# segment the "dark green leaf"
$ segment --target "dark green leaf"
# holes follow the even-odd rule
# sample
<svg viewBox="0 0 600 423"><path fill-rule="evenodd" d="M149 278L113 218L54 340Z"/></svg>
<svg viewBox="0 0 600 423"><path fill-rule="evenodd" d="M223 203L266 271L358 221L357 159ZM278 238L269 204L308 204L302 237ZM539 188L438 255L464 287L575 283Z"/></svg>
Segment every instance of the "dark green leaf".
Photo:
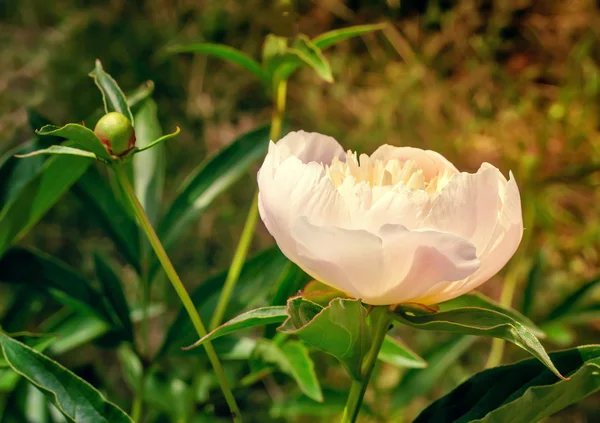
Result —
<svg viewBox="0 0 600 423"><path fill-rule="evenodd" d="M532 315L534 303L543 274L544 259L544 255L541 250L537 255L533 264L528 274L524 290L522 306L522 311L524 315L529 317Z"/></svg>
<svg viewBox="0 0 600 423"><path fill-rule="evenodd" d="M551 311L546 321L560 320L567 317L570 313L576 313L584 297L592 290L598 286L600 286L600 275L597 276L582 284L579 289L578 289L570 295L562 302Z"/></svg>
<svg viewBox="0 0 600 423"><path fill-rule="evenodd" d="M479 293L474 293L472 294L467 294L438 305L440 311L448 311L466 307L474 307L498 312L506 315L523 325L536 336L543 339L545 336L544 332L539 328L529 319L517 311L503 306Z"/></svg>
<svg viewBox="0 0 600 423"><path fill-rule="evenodd" d="M423 368L427 367L427 362L402 343L388 335L385 338L380 351L378 355L378 359L394 366L404 368Z"/></svg>
<svg viewBox="0 0 600 423"><path fill-rule="evenodd" d="M72 146L92 153L99 158L109 161L112 159L110 155L100 140L92 130L84 126L77 124L68 124L62 127L58 127L53 125L46 125L36 132L42 136L48 135L61 137L72 142Z"/></svg>
<svg viewBox="0 0 600 423"><path fill-rule="evenodd" d="M135 192L152 224L156 224L161 208L166 166L164 145L156 145L150 150L136 153L133 159ZM141 149L147 146L163 134L158 120L156 103L151 99L147 99L140 107L135 116L136 145Z"/></svg>
<svg viewBox="0 0 600 423"><path fill-rule="evenodd" d="M342 413L348 396L348 392L336 391L324 387L323 392L324 401L322 403L314 401L305 395L292 395L276 400L270 411L270 415L281 418L282 417L297 418L298 416L329 417L330 419ZM361 409L361 415L374 417L375 413L363 402ZM291 420L296 421L297 419Z"/></svg>
<svg viewBox="0 0 600 423"><path fill-rule="evenodd" d="M101 422L120 423L134 423L120 408L109 402L95 389L89 384L62 366L27 346L0 332L0 345L7 361L13 370L20 374L42 391L71 423L97 423Z"/></svg>
<svg viewBox="0 0 600 423"><path fill-rule="evenodd" d="M0 280L6 282L24 284L49 293L58 301L85 312L94 314L106 321L111 322L110 316L99 299L103 297L88 283L86 279L70 266L46 254L37 251L18 248L12 248L0 260Z"/></svg>
<svg viewBox="0 0 600 423"><path fill-rule="evenodd" d="M130 318L130 314L129 307L123 289L123 284L110 264L100 255L97 252L94 257L96 273L103 292L116 316L117 320L121 325L129 341L134 342L133 327Z"/></svg>
<svg viewBox="0 0 600 423"><path fill-rule="evenodd" d="M209 43L191 43L189 44L185 44L172 46L165 50L167 54L186 53L198 53L207 55L217 57L235 64L251 72L262 82L268 84L269 80L268 76L263 70L258 62L244 53L234 48L224 45Z"/></svg>
<svg viewBox="0 0 600 423"><path fill-rule="evenodd" d="M359 300L347 299L335 299L327 306L315 314L318 305L300 297L296 297L288 300L288 318L278 330L283 333L297 336L304 341L313 346L336 357L343 365L354 379L360 380L362 360L369 347L369 331L366 318L368 313Z"/></svg>
<svg viewBox="0 0 600 423"><path fill-rule="evenodd" d="M270 307L264 307L248 311L239 315L218 327L199 340L189 347L185 348L186 350L194 348L206 342L234 332L253 327L266 325L266 324L282 322L287 318L286 306L272 306Z"/></svg>
<svg viewBox="0 0 600 423"><path fill-rule="evenodd" d="M37 150L30 153L19 155L14 156L20 158L28 158L33 157L39 155L63 155L76 156L88 158L95 160L99 160L95 154L88 151L61 145L56 145L46 148L48 149Z"/></svg>
<svg viewBox="0 0 600 423"><path fill-rule="evenodd" d="M488 336L506 340L524 349L541 361L558 376L562 377L550 359L538 339L523 325L508 315L495 310L471 307L464 307L441 312L429 315L415 316L399 312L394 313L395 317L399 322L418 329L424 330L443 331L471 335Z"/></svg>
<svg viewBox="0 0 600 423"><path fill-rule="evenodd" d="M58 200L85 171L92 164L90 160L78 157L60 156L47 160L34 177L29 179L18 193L16 193L0 212L0 258L10 245L18 241Z"/></svg>
<svg viewBox="0 0 600 423"><path fill-rule="evenodd" d="M224 317L228 319L238 314L238 311L268 304L269 292L273 282L282 277L286 272L295 271L295 267L288 266L289 260L275 247L261 253L245 262ZM223 271L201 283L199 287L190 295L203 320L209 320L217 303L227 272ZM193 327L185 310L181 309L168 331L159 355L166 353L181 353L181 347L191 344L197 340ZM204 349L194 349L192 353L201 353Z"/></svg>
<svg viewBox="0 0 600 423"><path fill-rule="evenodd" d="M312 40L315 46L321 49L325 49L347 39L371 32L385 28L385 24L374 24L370 25L361 25L348 27L330 31L322 34L316 37Z"/></svg>
<svg viewBox="0 0 600 423"><path fill-rule="evenodd" d="M600 389L600 346L585 346L565 351L552 353L551 357L561 372L570 376L570 380L560 380L536 360L532 359L522 361L518 363L486 370L475 375L450 393L432 404L420 414L414 423L437 422L435 423L498 422L525 423L537 422L584 398Z"/></svg>
<svg viewBox="0 0 600 423"><path fill-rule="evenodd" d="M85 208L89 215L94 216L116 245L125 258L136 270L140 271L140 237L137 225L132 217L118 200L111 189L108 181L104 179L96 167L90 167L73 187L72 190Z"/></svg>
<svg viewBox="0 0 600 423"><path fill-rule="evenodd" d="M314 363L309 355L308 350L304 344L298 341L287 341L282 346L270 340L263 339L258 342L255 354L261 358L264 362L276 365L279 370L293 377L302 392L312 399L319 402L323 402L323 394L314 369Z"/></svg>
<svg viewBox="0 0 600 423"><path fill-rule="evenodd" d="M243 175L255 161L263 157L266 153L269 141L269 126L263 126L239 137L231 144L214 156L203 163L190 174L166 214L159 227L159 233L167 250L188 227L211 203L216 197L227 189Z"/></svg>
<svg viewBox="0 0 600 423"><path fill-rule="evenodd" d="M126 97L115 80L110 75L104 71L100 60L96 60L95 67L90 76L94 78L94 81L102 93L102 96L106 113L113 112L118 112L124 115L134 124L134 118L129 107Z"/></svg>
<svg viewBox="0 0 600 423"><path fill-rule="evenodd" d="M476 339L474 336L454 336L448 341L435 346L431 351L425 354L424 358L428 365L426 369L411 369L404 374L400 383L394 390L392 394L392 409L397 411L406 407L415 398L428 395L433 389L439 385L442 377L447 373L449 368L471 347Z"/></svg>

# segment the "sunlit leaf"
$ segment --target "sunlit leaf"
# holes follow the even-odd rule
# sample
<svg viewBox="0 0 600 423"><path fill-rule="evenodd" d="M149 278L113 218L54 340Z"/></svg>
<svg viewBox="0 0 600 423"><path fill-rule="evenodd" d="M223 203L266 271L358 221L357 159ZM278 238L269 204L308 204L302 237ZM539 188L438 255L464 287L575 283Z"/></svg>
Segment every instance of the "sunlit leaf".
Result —
<svg viewBox="0 0 600 423"><path fill-rule="evenodd" d="M40 353L0 332L0 346L5 358L13 370L20 374L44 393L47 397L64 415L71 423L93 423L100 422L123 423L134 423L131 419L118 407L104 398L102 394L85 381L59 364Z"/></svg>
<svg viewBox="0 0 600 423"><path fill-rule="evenodd" d="M561 372L570 376L570 380L560 380L538 361L531 359L507 366L503 366L483 371L472 377L447 395L432 404L420 414L415 423L434 422L438 423L495 422L528 423L539 421L584 398L600 389L600 345L579 347L575 349L552 353L551 357Z"/></svg>
<svg viewBox="0 0 600 423"><path fill-rule="evenodd" d="M523 325L508 315L495 310L472 307L463 307L428 315L416 316L398 312L394 314L397 321L417 329L423 330L442 331L470 335L475 335L493 337L503 339L513 343L527 351L541 361L559 377L563 377L556 368L543 347L534 334Z"/></svg>
<svg viewBox="0 0 600 423"><path fill-rule="evenodd" d="M284 306L272 306L270 307L264 307L248 311L239 315L218 327L186 349L195 348L206 342L237 331L258 326L274 323L283 322L287 317L287 308Z"/></svg>

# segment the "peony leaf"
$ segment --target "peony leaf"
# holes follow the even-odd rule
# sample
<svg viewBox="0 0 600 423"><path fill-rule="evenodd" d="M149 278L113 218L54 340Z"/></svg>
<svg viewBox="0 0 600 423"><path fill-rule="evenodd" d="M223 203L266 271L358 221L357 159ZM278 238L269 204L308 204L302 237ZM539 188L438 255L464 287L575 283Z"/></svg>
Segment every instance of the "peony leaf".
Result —
<svg viewBox="0 0 600 423"><path fill-rule="evenodd" d="M103 395L88 383L56 362L22 343L0 332L0 346L6 360L12 369L24 377L44 394L66 418L69 423L108 422L115 423L133 423L130 417L114 404L106 400Z"/></svg>
<svg viewBox="0 0 600 423"><path fill-rule="evenodd" d="M425 330L442 331L471 335L489 336L506 340L524 349L541 361L559 377L564 378L554 365L543 347L533 333L522 324L510 316L499 311L474 307L463 307L440 312L428 315L410 315L399 310L393 314L397 321L417 329Z"/></svg>
<svg viewBox="0 0 600 423"><path fill-rule="evenodd" d="M459 423L474 422L485 423L500 422L523 423L537 422L586 397L600 390L600 345L590 345L553 353L550 356L562 373L570 376L569 380L560 380L538 361L534 359L525 360L514 364L486 370L479 373L469 379L445 396L430 405L416 418L415 423L435 422L440 423Z"/></svg>
<svg viewBox="0 0 600 423"><path fill-rule="evenodd" d="M312 40L315 46L321 49L325 49L347 39L385 28L386 24L382 23L383 24L360 25L343 28L330 31L322 34L316 37Z"/></svg>
<svg viewBox="0 0 600 423"><path fill-rule="evenodd" d="M159 144L169 139L174 137L179 134L181 128L177 127L176 126L176 130L172 133L163 136L140 148L136 148L134 152L132 153L136 154L138 153L154 147Z"/></svg>
<svg viewBox="0 0 600 423"><path fill-rule="evenodd" d="M88 74L93 78L95 83L100 90L101 91L106 113L113 112L118 112L127 117L133 126L134 124L134 118L129 106L125 95L117 83L109 74L105 72L102 66L101 61L97 59L95 63L95 69Z"/></svg>
<svg viewBox="0 0 600 423"><path fill-rule="evenodd" d="M507 308L479 293L474 293L472 294L467 294L446 302L442 303L438 305L440 311L447 311L465 307L475 307L499 312L507 315L524 326L538 338L545 338L545 333L529 319L514 309Z"/></svg>
<svg viewBox="0 0 600 423"><path fill-rule="evenodd" d="M62 127L58 127L53 125L47 125L38 130L37 134L44 136L62 137L71 142L70 146L84 150L92 153L100 159L104 159L106 161L111 161L112 159L110 155L100 140L92 130L82 125L70 123Z"/></svg>
<svg viewBox="0 0 600 423"><path fill-rule="evenodd" d="M257 346L255 352L264 362L276 365L281 371L291 376L296 382L302 392L312 399L319 402L323 402L323 394L314 369L314 363L310 357L306 345L298 341L288 341L281 345L267 339L261 339Z"/></svg>
<svg viewBox="0 0 600 423"><path fill-rule="evenodd" d="M427 367L427 363L424 359L420 357L401 342L388 335L385 338L378 356L378 359L384 362L400 368L409 368L418 369Z"/></svg>
<svg viewBox="0 0 600 423"><path fill-rule="evenodd" d="M304 341L313 346L336 357L355 380L361 380L361 365L363 358L369 347L370 336L367 321L367 312L359 300L347 299L334 299L328 306L324 308L301 297L295 297L288 300L288 318L277 330L283 333L297 336Z"/></svg>
<svg viewBox="0 0 600 423"><path fill-rule="evenodd" d="M252 327L266 325L266 324L282 322L287 318L286 306L272 306L270 307L264 307L252 310L241 314L218 327L189 347L184 348L185 351L197 347L206 342L234 332Z"/></svg>
<svg viewBox="0 0 600 423"><path fill-rule="evenodd" d="M95 154L88 151L76 148L66 146L62 145L54 145L45 149L37 150L30 153L19 155L15 155L15 157L20 158L26 158L33 157L39 155L62 155L77 156L81 157L90 158L96 160L105 161L98 158Z"/></svg>

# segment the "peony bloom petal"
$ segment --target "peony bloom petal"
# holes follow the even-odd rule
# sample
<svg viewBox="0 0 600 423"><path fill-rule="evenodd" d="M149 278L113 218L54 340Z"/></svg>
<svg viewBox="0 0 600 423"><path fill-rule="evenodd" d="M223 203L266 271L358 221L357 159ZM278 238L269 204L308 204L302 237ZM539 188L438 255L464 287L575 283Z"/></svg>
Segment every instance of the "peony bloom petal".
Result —
<svg viewBox="0 0 600 423"><path fill-rule="evenodd" d="M400 225L385 225L377 235L364 230L344 229L333 226L320 227L311 223L306 217L301 217L294 225L293 236L297 243L297 254L290 258L297 263L314 278L363 301L368 304L381 305L411 301L423 295L434 285L449 280L460 280L470 275L478 269L479 261L475 253L475 247L467 241L454 235L430 231L409 231Z"/></svg>
<svg viewBox="0 0 600 423"><path fill-rule="evenodd" d="M442 189L433 202L431 209L421 225L425 228L429 228L456 234L471 241L477 248L478 255L483 253L495 229L502 203L499 193L499 182L501 175L498 169L488 164L483 164L476 174L462 173L453 176L447 185Z"/></svg>
<svg viewBox="0 0 600 423"><path fill-rule="evenodd" d="M480 256L481 266L476 272L469 277L461 281L449 282L436 287L418 301L428 304L434 304L452 299L470 291L485 283L503 268L516 251L521 241L523 233L523 228L520 197L517 185L511 173L509 180L504 188L503 205L496 226L487 246Z"/></svg>
<svg viewBox="0 0 600 423"><path fill-rule="evenodd" d="M301 131L296 132L290 132L275 144L271 144L275 149L288 150L289 154L295 156L303 163L315 162L319 163L330 164L334 157L341 158L344 156L344 150L336 140L332 137L316 133ZM271 153L271 146L269 153Z"/></svg>

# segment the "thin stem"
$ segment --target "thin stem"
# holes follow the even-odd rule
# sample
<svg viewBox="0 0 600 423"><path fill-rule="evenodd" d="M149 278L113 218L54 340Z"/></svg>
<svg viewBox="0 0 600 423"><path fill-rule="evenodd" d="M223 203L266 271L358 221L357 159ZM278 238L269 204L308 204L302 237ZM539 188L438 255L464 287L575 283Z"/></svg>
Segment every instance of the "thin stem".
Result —
<svg viewBox="0 0 600 423"><path fill-rule="evenodd" d="M173 286L190 318L197 333L200 338L204 337L207 333L203 323L189 295L171 262L148 218L142 206L137 198L124 170L122 166L114 166L119 184L121 185L128 201L134 212L142 229L145 233L164 270L165 273ZM207 341L204 345L209 359L219 382L223 394L232 414L233 421L237 423L242 423L242 418L239 409L226 379L223 369L212 344Z"/></svg>
<svg viewBox="0 0 600 423"><path fill-rule="evenodd" d="M362 402L380 350L389 327L391 320L390 314L388 308L384 306L379 306L373 308L369 315L371 322L371 332L372 336L371 347L364 358L361 368L362 379L358 381L353 380L342 419L341 423L352 423L356 422Z"/></svg>
<svg viewBox="0 0 600 423"><path fill-rule="evenodd" d="M222 321L236 284L238 280L244 263L248 253L255 230L258 219L258 192L256 192L247 216L242 234L239 241L221 293L215 310L212 316L209 326L211 331L220 325ZM274 106L270 131L270 139L275 142L280 138L285 108L287 85L287 80L279 81L279 83L274 95Z"/></svg>
<svg viewBox="0 0 600 423"><path fill-rule="evenodd" d="M140 376L140 382L135 395L134 401L132 406L131 417L134 422L139 422L141 418L142 414L143 401L144 393L144 387L145 383L144 379L145 377L144 370L142 367L142 373Z"/></svg>

